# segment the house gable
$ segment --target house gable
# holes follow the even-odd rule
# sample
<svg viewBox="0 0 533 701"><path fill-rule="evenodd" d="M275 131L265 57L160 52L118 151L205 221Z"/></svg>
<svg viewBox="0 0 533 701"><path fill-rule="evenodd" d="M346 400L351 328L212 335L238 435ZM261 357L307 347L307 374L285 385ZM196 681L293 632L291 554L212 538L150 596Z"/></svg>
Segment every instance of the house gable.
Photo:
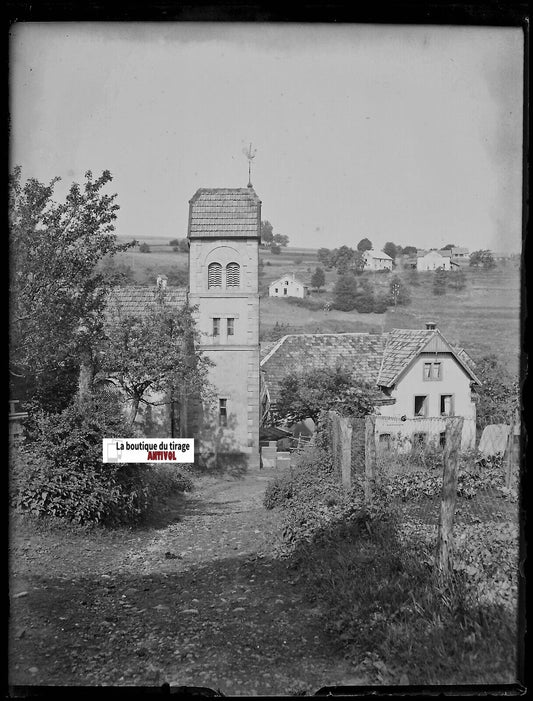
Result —
<svg viewBox="0 0 533 701"><path fill-rule="evenodd" d="M394 329L389 335L389 339L383 355L383 360L378 379L378 385L387 388L392 388L410 368L422 353L440 354L450 354L474 383L481 384L472 368L473 363L464 350L451 346L438 329Z"/></svg>

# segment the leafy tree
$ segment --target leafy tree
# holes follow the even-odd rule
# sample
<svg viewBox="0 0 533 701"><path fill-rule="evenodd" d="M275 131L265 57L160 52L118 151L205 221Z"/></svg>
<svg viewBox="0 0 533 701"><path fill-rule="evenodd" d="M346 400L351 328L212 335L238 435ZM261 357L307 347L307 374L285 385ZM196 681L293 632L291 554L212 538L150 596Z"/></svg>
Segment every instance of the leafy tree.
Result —
<svg viewBox="0 0 533 701"><path fill-rule="evenodd" d="M432 290L434 295L440 296L445 294L447 290L448 275L446 270L442 268L438 268L434 273L433 284Z"/></svg>
<svg viewBox="0 0 533 701"><path fill-rule="evenodd" d="M106 281L113 286L117 284L121 285L134 283L135 278L134 273L131 267L122 261L116 262L115 258L111 256L107 256L99 265L97 269L104 277Z"/></svg>
<svg viewBox="0 0 533 701"><path fill-rule="evenodd" d="M363 252L368 250L372 250L372 242L367 238L362 238L357 245L357 250L363 253Z"/></svg>
<svg viewBox="0 0 533 701"><path fill-rule="evenodd" d="M365 260L362 253L359 251L354 251L352 267L353 271L357 274L359 274L363 272L365 265Z"/></svg>
<svg viewBox="0 0 533 701"><path fill-rule="evenodd" d="M451 250L457 246L454 244L447 244L440 250Z"/></svg>
<svg viewBox="0 0 533 701"><path fill-rule="evenodd" d="M420 284L419 271L415 268L411 268L408 270L407 277L408 283L412 286L419 286Z"/></svg>
<svg viewBox="0 0 533 701"><path fill-rule="evenodd" d="M199 350L199 337L192 315L193 309L189 307L176 309L166 304L165 291L161 289L151 307L140 316L122 315L119 309L111 309L111 319L107 329L107 334L99 355L99 377L110 378L124 393L131 402L129 422L132 427L141 404L156 405L182 405L188 396L200 396L207 388L207 370L211 363Z"/></svg>
<svg viewBox="0 0 533 701"><path fill-rule="evenodd" d="M274 237L273 232L273 228L271 224L268 220L264 220L266 221L261 221L261 242L266 245L270 245L273 241Z"/></svg>
<svg viewBox="0 0 533 701"><path fill-rule="evenodd" d="M275 234L273 238L274 243L275 243L282 247L286 247L287 246L289 242L289 238L287 235L279 234Z"/></svg>
<svg viewBox="0 0 533 701"><path fill-rule="evenodd" d="M311 284L314 288L318 290L325 285L325 275L324 271L321 267L317 267L314 272L311 279Z"/></svg>
<svg viewBox="0 0 533 701"><path fill-rule="evenodd" d="M407 256L417 255L416 254L418 249L416 247L412 246L404 246L402 250L402 255Z"/></svg>
<svg viewBox="0 0 533 701"><path fill-rule="evenodd" d="M135 243L118 244L113 223L117 215L116 195L105 194L105 187L112 179L108 170L95 179L89 170L83 184L72 184L63 202L53 201L54 189L59 178L54 178L47 186L32 177L22 184L20 167L16 167L9 179L10 287L10 372L13 379L12 389L20 398L37 400L44 409L55 411L66 407L76 390L80 367L87 359L101 331L107 292L116 281L99 268L103 260L129 248Z"/></svg>
<svg viewBox="0 0 533 701"><path fill-rule="evenodd" d="M277 404L277 414L283 420L292 423L311 417L317 423L321 411L331 409L348 416L365 416L374 412L373 396L376 390L368 383L354 377L348 370L341 367L333 368L324 367L304 371L300 373L288 375L281 381L279 400Z"/></svg>
<svg viewBox="0 0 533 701"><path fill-rule="evenodd" d="M394 305L395 309L398 305L402 306L407 305L411 302L411 295L409 287L402 279L399 275L394 275L389 282L389 297L390 303Z"/></svg>
<svg viewBox="0 0 533 701"><path fill-rule="evenodd" d="M360 313L370 313L374 311L375 303L375 295L373 286L368 279L363 279L361 283L359 291L355 301L355 309Z"/></svg>
<svg viewBox="0 0 533 701"><path fill-rule="evenodd" d="M451 271L448 279L448 283L451 288L458 290L463 290L466 286L466 275L465 271L461 268L456 269Z"/></svg>
<svg viewBox="0 0 533 701"><path fill-rule="evenodd" d="M478 428L482 429L487 425L497 423L509 423L513 420L515 412L520 408L520 399L519 386L517 380L513 378L505 366L500 363L494 354L489 354L476 361L474 371L481 382L481 387L476 388L476 419Z"/></svg>
<svg viewBox="0 0 533 701"><path fill-rule="evenodd" d="M398 253L397 246L392 242L386 242L383 248L383 252L390 256L394 261Z"/></svg>
<svg viewBox="0 0 533 701"><path fill-rule="evenodd" d="M270 250L272 254L279 255L281 252L281 247L278 245L274 243L270 245Z"/></svg>
<svg viewBox="0 0 533 701"><path fill-rule="evenodd" d="M188 245L188 241L186 238L178 239L171 239L169 245L173 248L174 252L188 252L189 247Z"/></svg>
<svg viewBox="0 0 533 701"><path fill-rule="evenodd" d="M151 251L150 247L146 242L142 242L139 247L139 251L143 253L150 253Z"/></svg>
<svg viewBox="0 0 533 701"><path fill-rule="evenodd" d="M343 275L339 275L335 284L333 292L333 308L343 311L350 311L355 309L358 295L358 284L353 274L347 273Z"/></svg>
<svg viewBox="0 0 533 701"><path fill-rule="evenodd" d="M484 269L493 269L496 265L491 250L484 249L473 252L470 257L469 265L472 267L481 267Z"/></svg>
<svg viewBox="0 0 533 701"><path fill-rule="evenodd" d="M318 260L324 267L329 269L333 267L334 265L332 258L332 251L327 248L320 248L317 252L317 256Z"/></svg>

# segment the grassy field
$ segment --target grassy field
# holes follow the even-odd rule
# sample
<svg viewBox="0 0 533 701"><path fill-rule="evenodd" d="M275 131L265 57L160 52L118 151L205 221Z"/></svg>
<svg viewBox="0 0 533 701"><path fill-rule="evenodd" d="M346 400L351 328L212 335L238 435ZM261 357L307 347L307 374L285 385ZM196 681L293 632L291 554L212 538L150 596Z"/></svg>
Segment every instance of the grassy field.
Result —
<svg viewBox="0 0 533 701"><path fill-rule="evenodd" d="M357 312L323 311L323 303L332 299L332 291L336 277L335 271L326 271L326 287L319 294L314 290L309 298L320 302L320 308L314 310L298 306L285 300L268 297L268 284L286 273L294 273L303 282L309 284L312 274L319 263L314 249L286 248L278 256L265 249L260 249L260 333L263 340L270 338L276 324L288 332L304 333L373 332L387 331L393 328L421 328L429 320L435 321L446 337L452 342L460 345L475 358L493 352L514 373L518 373L520 338L520 271L510 264L501 266L491 271L466 270L467 286L460 292L449 290L444 296L435 296L432 291L433 273L418 274L419 285L411 287L412 302L407 306L389 310L384 314L362 314ZM172 285L172 273L178 271L185 275L188 263L187 254L174 252L165 239L149 239L151 253L141 253L136 249L120 254L119 261L129 266L137 283L148 284L160 273L167 274ZM376 288L387 288L390 278L388 274L364 273L373 281ZM407 279L409 273L399 270L399 274Z"/></svg>

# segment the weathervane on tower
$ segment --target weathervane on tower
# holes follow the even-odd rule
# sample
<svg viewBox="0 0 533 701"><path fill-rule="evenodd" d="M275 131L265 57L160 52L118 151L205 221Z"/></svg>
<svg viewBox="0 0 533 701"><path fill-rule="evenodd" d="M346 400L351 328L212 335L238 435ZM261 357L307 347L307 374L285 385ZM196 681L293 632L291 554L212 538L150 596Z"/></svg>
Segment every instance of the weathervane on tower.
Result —
<svg viewBox="0 0 533 701"><path fill-rule="evenodd" d="M250 142L249 148L243 148L243 152L246 157L248 161L249 177L248 187L250 188L252 187L251 178L251 167L252 161L257 153L257 149L252 150L252 145Z"/></svg>

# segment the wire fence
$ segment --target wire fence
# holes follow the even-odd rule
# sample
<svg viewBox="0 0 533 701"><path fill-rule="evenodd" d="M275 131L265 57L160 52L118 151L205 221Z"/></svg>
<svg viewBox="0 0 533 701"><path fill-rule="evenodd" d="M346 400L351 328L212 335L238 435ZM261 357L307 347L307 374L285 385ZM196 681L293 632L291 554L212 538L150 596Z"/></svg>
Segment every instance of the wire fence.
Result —
<svg viewBox="0 0 533 701"><path fill-rule="evenodd" d="M415 524L435 531L441 556L440 568L449 571L455 525L456 536L461 530L461 526L497 522L516 524L518 520L517 494L519 481L520 431L515 417L509 417L509 423L488 424L478 437L475 421L458 417L439 417L401 420L391 417L371 416L360 418L344 417L330 410L322 426L329 438L334 467L345 489L360 489L369 505L382 495L389 499L404 523Z"/></svg>

